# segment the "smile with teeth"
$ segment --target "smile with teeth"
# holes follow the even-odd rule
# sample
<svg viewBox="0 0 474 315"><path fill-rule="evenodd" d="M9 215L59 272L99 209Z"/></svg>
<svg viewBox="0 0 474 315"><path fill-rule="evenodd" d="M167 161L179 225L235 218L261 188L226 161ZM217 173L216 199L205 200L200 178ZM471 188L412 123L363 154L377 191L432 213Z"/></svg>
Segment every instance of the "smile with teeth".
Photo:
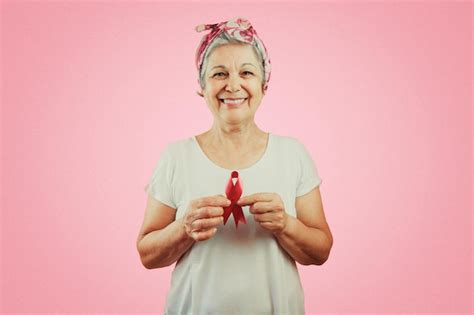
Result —
<svg viewBox="0 0 474 315"><path fill-rule="evenodd" d="M220 99L221 102L227 105L239 105L243 103L247 98L242 98L240 99Z"/></svg>

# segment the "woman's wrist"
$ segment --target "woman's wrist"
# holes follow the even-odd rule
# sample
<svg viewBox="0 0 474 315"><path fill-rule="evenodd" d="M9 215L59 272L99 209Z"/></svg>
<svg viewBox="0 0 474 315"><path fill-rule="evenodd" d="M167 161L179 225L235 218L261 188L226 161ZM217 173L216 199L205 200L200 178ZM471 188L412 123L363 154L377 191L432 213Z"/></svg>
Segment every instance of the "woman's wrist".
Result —
<svg viewBox="0 0 474 315"><path fill-rule="evenodd" d="M191 240L194 242L195 240L187 233L185 223L185 218L184 216L176 220L179 226L179 231L181 238L182 241L187 241Z"/></svg>

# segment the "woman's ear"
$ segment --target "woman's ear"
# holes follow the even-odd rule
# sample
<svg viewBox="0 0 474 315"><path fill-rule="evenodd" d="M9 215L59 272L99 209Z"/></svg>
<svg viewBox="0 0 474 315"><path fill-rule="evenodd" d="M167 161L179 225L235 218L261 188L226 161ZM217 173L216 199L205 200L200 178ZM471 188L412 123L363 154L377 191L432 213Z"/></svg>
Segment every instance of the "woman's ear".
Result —
<svg viewBox="0 0 474 315"><path fill-rule="evenodd" d="M195 92L201 97L205 97L204 96L202 92L202 90L200 91Z"/></svg>

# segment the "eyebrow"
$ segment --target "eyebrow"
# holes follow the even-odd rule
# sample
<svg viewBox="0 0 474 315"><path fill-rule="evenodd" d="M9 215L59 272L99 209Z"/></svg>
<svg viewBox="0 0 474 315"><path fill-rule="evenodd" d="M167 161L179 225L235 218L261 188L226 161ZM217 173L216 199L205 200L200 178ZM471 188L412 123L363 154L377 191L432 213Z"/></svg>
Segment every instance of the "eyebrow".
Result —
<svg viewBox="0 0 474 315"><path fill-rule="evenodd" d="M223 69L227 68L223 65L219 65L214 67L210 70L212 70L216 68L225 68ZM244 63L240 66L242 67L246 65L250 65L256 68L253 64L249 63Z"/></svg>

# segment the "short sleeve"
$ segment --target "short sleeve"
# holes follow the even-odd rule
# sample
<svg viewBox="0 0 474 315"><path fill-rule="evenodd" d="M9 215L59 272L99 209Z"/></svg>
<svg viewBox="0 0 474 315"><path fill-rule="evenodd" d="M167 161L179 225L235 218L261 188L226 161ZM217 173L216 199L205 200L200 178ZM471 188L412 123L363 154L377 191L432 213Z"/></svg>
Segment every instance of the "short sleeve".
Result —
<svg viewBox="0 0 474 315"><path fill-rule="evenodd" d="M148 183L145 187L146 192L157 200L177 210L176 204L174 200L172 182L173 182L174 166L174 160L170 151L169 145L167 145L161 154L154 168L150 179Z"/></svg>
<svg viewBox="0 0 474 315"><path fill-rule="evenodd" d="M296 143L296 151L298 160L297 164L298 166L298 176L296 192L296 197L302 196L321 184L322 182L315 164L309 153L303 144L297 140Z"/></svg>

